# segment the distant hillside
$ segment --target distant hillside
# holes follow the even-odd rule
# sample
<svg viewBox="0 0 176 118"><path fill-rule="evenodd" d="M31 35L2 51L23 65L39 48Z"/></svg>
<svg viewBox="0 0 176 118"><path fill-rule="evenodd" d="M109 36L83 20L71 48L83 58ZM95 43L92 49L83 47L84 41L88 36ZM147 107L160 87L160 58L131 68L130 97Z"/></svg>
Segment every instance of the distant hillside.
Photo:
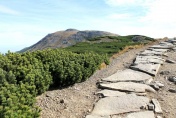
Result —
<svg viewBox="0 0 176 118"><path fill-rule="evenodd" d="M25 48L18 52L20 52L31 51L40 50L48 48L61 48L70 46L74 45L79 42L83 42L88 40L91 39L98 37L105 36L117 36L119 35L108 32L102 31L97 31L89 30L81 31L74 29L68 29L64 31L60 31L53 33L49 34L42 39L40 41L33 45L29 47Z"/></svg>

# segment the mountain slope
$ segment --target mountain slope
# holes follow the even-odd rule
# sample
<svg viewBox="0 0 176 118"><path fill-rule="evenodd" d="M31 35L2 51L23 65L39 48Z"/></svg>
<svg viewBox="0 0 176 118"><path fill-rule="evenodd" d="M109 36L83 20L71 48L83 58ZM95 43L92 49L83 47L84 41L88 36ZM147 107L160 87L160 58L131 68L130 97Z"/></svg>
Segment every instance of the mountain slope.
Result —
<svg viewBox="0 0 176 118"><path fill-rule="evenodd" d="M73 45L74 45L79 42L83 42L90 39L97 37L104 36L117 36L119 35L103 31L97 31L89 30L81 31L74 29L68 29L64 31L60 31L50 34L49 34L42 39L40 41L33 45L29 47L25 48L18 52L32 51L39 50L40 50L48 48L54 48L67 47Z"/></svg>

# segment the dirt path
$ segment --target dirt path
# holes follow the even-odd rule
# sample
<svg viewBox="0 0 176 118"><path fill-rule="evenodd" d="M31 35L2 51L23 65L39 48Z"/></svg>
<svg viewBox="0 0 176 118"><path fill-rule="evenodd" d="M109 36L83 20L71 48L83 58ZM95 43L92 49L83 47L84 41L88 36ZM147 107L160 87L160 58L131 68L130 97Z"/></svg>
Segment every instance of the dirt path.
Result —
<svg viewBox="0 0 176 118"><path fill-rule="evenodd" d="M56 90L48 91L40 96L37 97L37 104L42 110L41 114L41 118L83 118L85 115L90 113L93 107L94 103L98 101L99 97L94 94L98 91L98 88L96 84L102 78L108 77L109 76L115 73L117 70L127 68L130 66L137 54L144 50L150 46L144 46L143 48L137 49L132 49L125 53L120 55L112 60L110 64L107 68L100 70L96 71L94 75L90 77L90 79L82 83L78 83L73 86L59 90ZM168 112L175 113L169 110L174 110L173 108L168 106L166 109L166 115L170 113ZM162 106L166 106L167 102L167 98L163 98L166 100L161 99L162 102ZM172 106L175 107L173 102L173 100L171 101L170 101ZM170 99L171 100L171 99L173 95L169 93ZM168 93L161 92L165 95L166 93L168 98ZM165 117L168 118L175 118L173 117ZM162 93L161 96L163 97ZM159 93L158 96L160 95Z"/></svg>

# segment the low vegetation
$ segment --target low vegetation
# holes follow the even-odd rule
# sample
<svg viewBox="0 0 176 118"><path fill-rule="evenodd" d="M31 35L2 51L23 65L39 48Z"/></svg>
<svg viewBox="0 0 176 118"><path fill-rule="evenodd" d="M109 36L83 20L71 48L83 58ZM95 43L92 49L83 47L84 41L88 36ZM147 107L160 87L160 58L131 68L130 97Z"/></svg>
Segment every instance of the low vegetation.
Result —
<svg viewBox="0 0 176 118"><path fill-rule="evenodd" d="M49 87L63 87L71 85L75 83L84 81L92 75L99 66L100 64L104 62L108 65L108 59L106 55L101 55L89 52L89 53L78 54L66 51L55 49L53 50L49 49L47 50L39 51L23 53L22 54L9 52L4 55L0 54L0 118L35 118L39 116L40 109L34 106L35 101L35 97L49 89Z"/></svg>
<svg viewBox="0 0 176 118"><path fill-rule="evenodd" d="M90 40L86 42L81 42L75 45L65 48L65 50L70 51L77 53L91 52L89 51L95 52L99 54L107 54L108 56L112 56L113 54L118 52L122 50L127 46L131 46L135 45L146 44L151 41L154 41L154 39L148 37L136 35L130 35L128 36L110 36L96 37L92 39L88 39Z"/></svg>

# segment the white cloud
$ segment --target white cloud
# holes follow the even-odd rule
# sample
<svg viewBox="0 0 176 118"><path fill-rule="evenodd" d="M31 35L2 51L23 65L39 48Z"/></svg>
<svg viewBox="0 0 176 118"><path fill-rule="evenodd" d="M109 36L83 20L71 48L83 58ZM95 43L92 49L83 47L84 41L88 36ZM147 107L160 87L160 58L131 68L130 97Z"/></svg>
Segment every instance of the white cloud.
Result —
<svg viewBox="0 0 176 118"><path fill-rule="evenodd" d="M16 15L21 14L19 12L14 10L2 5L0 5L0 12L3 13L14 15Z"/></svg>
<svg viewBox="0 0 176 118"><path fill-rule="evenodd" d="M156 25L158 24L159 25L165 25L163 24L168 25L166 24L170 25L170 24L174 25L176 22L176 15L175 10L176 12L176 6L175 8L176 1L174 0L155 0L155 2L149 6L149 9L146 15L146 16L141 18L142 21L149 22Z"/></svg>
<svg viewBox="0 0 176 118"><path fill-rule="evenodd" d="M131 17L131 15L126 13L122 14L113 13L113 14L108 15L107 17L108 19L117 20L127 19Z"/></svg>
<svg viewBox="0 0 176 118"><path fill-rule="evenodd" d="M111 6L115 6L126 5L136 5L145 6L150 4L154 1L156 0L105 0L105 3Z"/></svg>
<svg viewBox="0 0 176 118"><path fill-rule="evenodd" d="M134 3L136 0L105 0L106 3L111 6L116 6L126 4Z"/></svg>

